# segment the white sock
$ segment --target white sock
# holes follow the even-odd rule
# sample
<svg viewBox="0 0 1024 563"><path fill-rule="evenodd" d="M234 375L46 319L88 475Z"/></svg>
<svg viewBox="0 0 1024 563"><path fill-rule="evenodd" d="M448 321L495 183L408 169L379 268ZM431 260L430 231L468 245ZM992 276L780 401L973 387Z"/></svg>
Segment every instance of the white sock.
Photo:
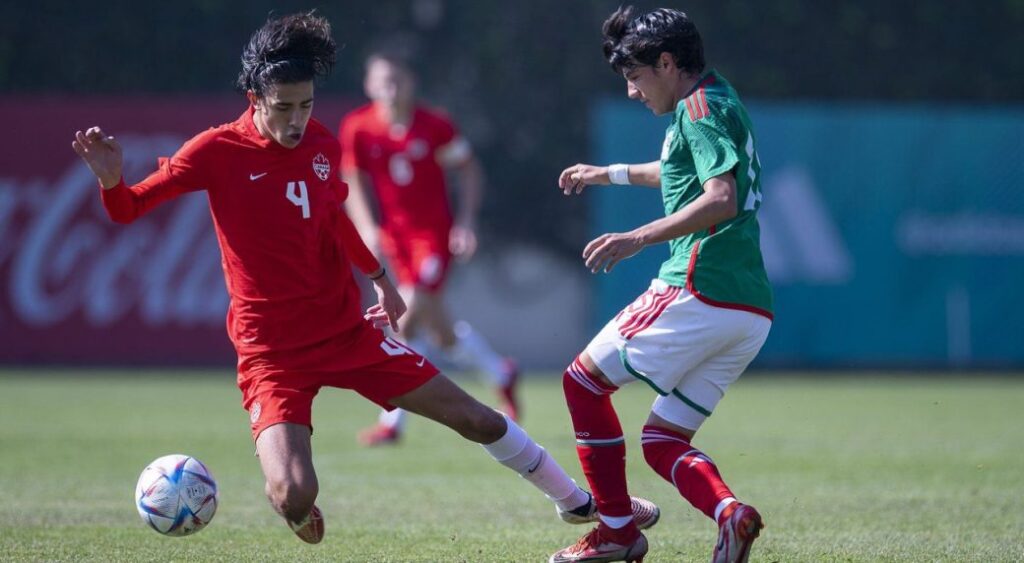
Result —
<svg viewBox="0 0 1024 563"><path fill-rule="evenodd" d="M500 463L515 471L541 491L562 510L571 510L585 504L589 497L588 493L579 488L558 463L541 447L526 434L524 430L506 416L507 430L503 437L491 444L484 444L483 448Z"/></svg>
<svg viewBox="0 0 1024 563"><path fill-rule="evenodd" d="M602 514L598 516L602 522L613 529L618 529L623 527L633 520L633 515L617 517L607 516Z"/></svg>
<svg viewBox="0 0 1024 563"><path fill-rule="evenodd" d="M504 357L496 353L484 337L477 332L466 321L457 321L454 326L456 341L453 347L452 354L455 359L467 363L484 372L490 377L492 383L497 386L501 386L507 384L509 376L507 365Z"/></svg>
<svg viewBox="0 0 1024 563"><path fill-rule="evenodd" d="M726 498L721 500L716 507L714 513L714 519L716 523L718 522L721 514L724 510L726 508L733 503L737 502L735 498L731 497Z"/></svg>
<svg viewBox="0 0 1024 563"><path fill-rule="evenodd" d="M391 428L398 432L403 430L406 418L406 412L402 409L397 408L391 411L382 410L379 416L378 420L381 425Z"/></svg>

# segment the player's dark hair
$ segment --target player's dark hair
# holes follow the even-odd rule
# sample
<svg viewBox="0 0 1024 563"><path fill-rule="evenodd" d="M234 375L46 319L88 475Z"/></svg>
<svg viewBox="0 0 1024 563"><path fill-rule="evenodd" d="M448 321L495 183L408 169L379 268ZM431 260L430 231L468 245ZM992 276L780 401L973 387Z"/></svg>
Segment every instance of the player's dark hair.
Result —
<svg viewBox="0 0 1024 563"><path fill-rule="evenodd" d="M331 35L331 26L327 19L312 11L277 17L270 17L265 24L252 35L241 56L242 68L236 84L243 91L250 90L262 98L270 85L303 82L326 76L331 71L336 59L336 44Z"/></svg>
<svg viewBox="0 0 1024 563"><path fill-rule="evenodd" d="M663 52L667 52L673 56L676 66L691 74L698 74L704 71L705 61L702 40L696 27L684 12L665 8L634 16L634 6L619 7L603 24L603 51L608 62L616 73L642 66L653 66Z"/></svg>

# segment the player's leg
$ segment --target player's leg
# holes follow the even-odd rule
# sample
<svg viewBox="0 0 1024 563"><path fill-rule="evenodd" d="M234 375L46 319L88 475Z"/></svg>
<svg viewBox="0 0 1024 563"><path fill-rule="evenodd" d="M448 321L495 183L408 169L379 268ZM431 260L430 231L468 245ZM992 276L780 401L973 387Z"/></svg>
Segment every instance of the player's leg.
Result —
<svg viewBox="0 0 1024 563"><path fill-rule="evenodd" d="M423 385L405 394L389 399L391 404L423 416L449 427L467 439L480 444L500 463L515 471L541 491L562 510L571 510L586 504L589 500L588 493L579 488L552 457L526 434L524 430L506 417L476 400L443 375L439 374Z"/></svg>
<svg viewBox="0 0 1024 563"><path fill-rule="evenodd" d="M318 543L323 536L323 519L314 503L318 493L318 481L312 464L311 443L311 406L320 386L316 376L304 370L295 369L294 358L274 357L241 357L239 363L239 386L243 396L243 406L249 413L251 431L265 479L265 492L274 510L281 515L300 538L309 543Z"/></svg>
<svg viewBox="0 0 1024 563"><path fill-rule="evenodd" d="M318 481L313 467L310 441L311 431L308 425L289 423L280 423L268 427L261 432L256 440L256 448L266 483L265 488L266 494L274 510L281 515L300 538L309 543L317 543L322 539L324 530L322 517L314 503L318 493Z"/></svg>
<svg viewBox="0 0 1024 563"><path fill-rule="evenodd" d="M578 457L595 499L599 520L597 527L574 544L553 554L550 561L557 563L581 560L592 561L614 561L640 559L647 553L647 540L639 530L640 519L657 521L659 514L657 507L637 514L628 491L625 466L625 441L620 423L610 398L618 388L597 365L589 352L594 349L600 355L604 350L591 345L577 357L563 375L563 389L576 436ZM594 342L602 340L600 335Z"/></svg>
<svg viewBox="0 0 1024 563"><path fill-rule="evenodd" d="M430 291L424 288L419 296L423 305L423 326L437 337L437 343L446 354L448 359L458 366L470 369L475 369L485 374L497 391L500 402L500 409L514 420L518 420L520 411L516 390L518 379L518 369L514 362L498 354L484 337L465 321L452 322L441 291Z"/></svg>
<svg viewBox="0 0 1024 563"><path fill-rule="evenodd" d="M713 557L714 562L745 561L752 543L763 526L761 517L753 507L740 503L722 478L718 468L708 456L691 444L694 435L721 399L727 387L739 377L761 348L770 327L770 320L748 313L709 308L708 313L721 328L716 331L727 335L731 344L716 355L708 358L688 372L670 394L656 398L642 436L642 445L647 463L660 475L674 486L685 499L719 525L720 533Z"/></svg>

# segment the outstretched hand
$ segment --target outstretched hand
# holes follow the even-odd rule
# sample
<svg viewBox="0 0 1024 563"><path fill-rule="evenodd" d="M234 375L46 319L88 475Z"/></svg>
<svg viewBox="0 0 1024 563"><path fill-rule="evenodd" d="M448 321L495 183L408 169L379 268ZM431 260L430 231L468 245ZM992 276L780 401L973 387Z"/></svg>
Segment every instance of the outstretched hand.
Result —
<svg viewBox="0 0 1024 563"><path fill-rule="evenodd" d="M121 147L114 137L108 136L98 127L94 126L84 132L76 131L72 147L99 180L104 189L110 189L121 181L123 165L123 152Z"/></svg>
<svg viewBox="0 0 1024 563"><path fill-rule="evenodd" d="M610 272L617 263L638 253L646 245L634 233L607 233L596 238L585 247L583 254L587 268L595 274L599 271Z"/></svg>
<svg viewBox="0 0 1024 563"><path fill-rule="evenodd" d="M374 328L381 329L388 326L397 333L399 329L398 320L407 311L407 306L398 291L385 274L380 278L373 281L378 303L368 308L363 317L372 323Z"/></svg>
<svg viewBox="0 0 1024 563"><path fill-rule="evenodd" d="M580 194L586 185L606 185L610 183L607 167L590 165L580 163L564 169L559 176L558 183L559 187L565 195L571 195L574 190L576 194Z"/></svg>

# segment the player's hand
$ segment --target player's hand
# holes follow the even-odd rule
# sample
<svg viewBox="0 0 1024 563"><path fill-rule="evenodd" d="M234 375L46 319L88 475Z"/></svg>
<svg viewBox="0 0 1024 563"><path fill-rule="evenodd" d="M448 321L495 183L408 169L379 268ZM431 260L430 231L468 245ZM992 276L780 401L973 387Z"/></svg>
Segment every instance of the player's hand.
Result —
<svg viewBox="0 0 1024 563"><path fill-rule="evenodd" d="M452 227L449 237L449 250L455 257L462 261L467 261L474 255L477 249L478 243L475 231L471 227L457 224Z"/></svg>
<svg viewBox="0 0 1024 563"><path fill-rule="evenodd" d="M368 308L363 317L372 323L374 328L381 329L388 326L395 332L399 331L398 319L406 312L407 307L400 294L388 277L385 275L373 281L378 303Z"/></svg>
<svg viewBox="0 0 1024 563"><path fill-rule="evenodd" d="M563 170L560 175L558 181L559 187L565 195L571 195L574 190L576 194L580 194L586 185L607 185L610 183L607 167L596 166L579 163Z"/></svg>
<svg viewBox="0 0 1024 563"><path fill-rule="evenodd" d="M638 235L632 233L607 233L596 238L585 247L583 254L587 268L594 273L601 271L610 272L615 264L638 253L645 245Z"/></svg>
<svg viewBox="0 0 1024 563"><path fill-rule="evenodd" d="M76 131L72 147L99 180L104 189L109 189L115 186L121 181L123 165L123 152L121 147L114 137L108 136L98 127L93 126L84 132Z"/></svg>

